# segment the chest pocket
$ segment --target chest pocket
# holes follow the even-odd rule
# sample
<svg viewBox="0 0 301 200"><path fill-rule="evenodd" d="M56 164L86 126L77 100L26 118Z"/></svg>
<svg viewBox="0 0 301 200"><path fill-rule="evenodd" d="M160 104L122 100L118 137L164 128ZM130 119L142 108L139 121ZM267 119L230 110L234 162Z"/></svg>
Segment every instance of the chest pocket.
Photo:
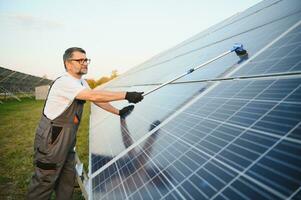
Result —
<svg viewBox="0 0 301 200"><path fill-rule="evenodd" d="M53 144L56 140L60 134L63 128L64 127L56 126L52 126L51 137L51 144Z"/></svg>
<svg viewBox="0 0 301 200"><path fill-rule="evenodd" d="M74 117L73 118L73 123L77 125L80 122L82 113L83 107L86 102L85 100L81 100L77 99L75 100L77 105Z"/></svg>
<svg viewBox="0 0 301 200"><path fill-rule="evenodd" d="M80 104L85 104L86 102L87 101L83 100L76 99L77 103Z"/></svg>

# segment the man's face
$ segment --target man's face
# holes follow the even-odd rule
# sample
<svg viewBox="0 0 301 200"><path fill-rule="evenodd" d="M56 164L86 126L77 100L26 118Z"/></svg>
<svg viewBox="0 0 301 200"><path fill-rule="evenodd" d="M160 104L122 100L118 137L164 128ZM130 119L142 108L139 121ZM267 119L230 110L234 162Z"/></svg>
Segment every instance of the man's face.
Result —
<svg viewBox="0 0 301 200"><path fill-rule="evenodd" d="M70 72L81 76L82 75L87 74L89 61L88 59L87 61L86 54L76 51L72 53L72 58L69 59L66 63L67 70Z"/></svg>

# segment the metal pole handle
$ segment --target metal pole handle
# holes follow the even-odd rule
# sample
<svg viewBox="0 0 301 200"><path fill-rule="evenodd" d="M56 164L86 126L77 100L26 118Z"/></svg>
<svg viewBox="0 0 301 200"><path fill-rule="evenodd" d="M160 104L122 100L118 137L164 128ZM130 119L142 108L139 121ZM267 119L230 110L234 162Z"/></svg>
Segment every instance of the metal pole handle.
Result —
<svg viewBox="0 0 301 200"><path fill-rule="evenodd" d="M198 69L207 65L222 57L223 57L230 53L234 51L233 49L228 51L227 51L204 63L194 68L190 69L186 72L166 82L148 91L143 94L143 96L145 96L165 86L166 85L171 83L191 73Z"/></svg>

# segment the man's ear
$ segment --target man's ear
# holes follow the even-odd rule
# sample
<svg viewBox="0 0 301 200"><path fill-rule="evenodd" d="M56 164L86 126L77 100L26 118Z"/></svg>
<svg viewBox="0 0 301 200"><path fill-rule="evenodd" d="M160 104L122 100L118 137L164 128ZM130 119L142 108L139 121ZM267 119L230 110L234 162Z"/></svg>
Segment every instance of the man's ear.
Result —
<svg viewBox="0 0 301 200"><path fill-rule="evenodd" d="M70 67L70 65L69 61L66 61L65 64L66 67L66 71L69 71Z"/></svg>

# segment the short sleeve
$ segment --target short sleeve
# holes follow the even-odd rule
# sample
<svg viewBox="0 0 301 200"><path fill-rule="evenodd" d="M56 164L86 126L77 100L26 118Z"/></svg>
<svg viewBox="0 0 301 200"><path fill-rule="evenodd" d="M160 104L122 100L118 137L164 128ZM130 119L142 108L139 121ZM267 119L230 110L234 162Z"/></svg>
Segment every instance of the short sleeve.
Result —
<svg viewBox="0 0 301 200"><path fill-rule="evenodd" d="M66 98L71 101L73 101L78 94L82 91L86 89L91 89L84 84L81 84L81 82L82 81L73 79L67 76L66 77L62 77L62 78L56 81L55 87L56 95Z"/></svg>
<svg viewBox="0 0 301 200"><path fill-rule="evenodd" d="M86 80L83 79L82 81L83 85L84 86L89 89L91 89L89 85Z"/></svg>

